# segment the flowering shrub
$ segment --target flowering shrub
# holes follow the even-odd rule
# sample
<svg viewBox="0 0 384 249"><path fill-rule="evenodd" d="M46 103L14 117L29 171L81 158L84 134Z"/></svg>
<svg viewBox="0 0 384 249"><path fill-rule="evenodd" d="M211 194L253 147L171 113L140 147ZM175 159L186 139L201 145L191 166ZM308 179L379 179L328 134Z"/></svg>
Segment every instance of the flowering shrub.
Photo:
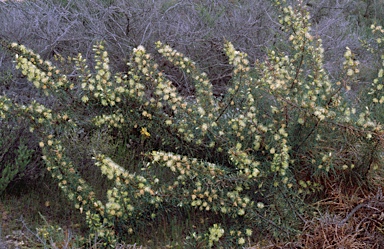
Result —
<svg viewBox="0 0 384 249"><path fill-rule="evenodd" d="M4 118L10 115L24 116L30 123L30 131L40 135L40 144L47 169L77 209L84 214L92 236L101 240L105 246L110 246L134 233L140 222L150 222L163 213L179 209L187 212L193 210L205 217L206 233L197 235L191 226L189 239L194 239L211 247L224 241L232 246L244 245L257 235L269 230L279 238L296 234L307 211L305 198L324 189L332 180L345 180L356 185L356 178L362 185L369 170L381 166L382 128L375 115L383 101L382 92L383 69L378 70L378 76L370 87L365 106L348 97L351 83L357 79L359 63L350 49L345 50L344 75L337 81L331 81L323 67L323 51L320 39L311 34L308 12L302 7L294 8L275 2L281 9L280 25L287 36L290 48L286 50L270 50L265 60L251 64L245 53L236 50L230 42L225 42L225 52L233 69L231 82L223 98L213 97L211 80L189 58L160 42L156 43L157 51L186 74L194 85L194 96L183 97L141 45L132 51L128 73L111 73L108 54L101 42L94 46L95 58L92 70L80 54L63 62L74 63L76 74L71 77L23 46L13 43L5 46L16 54L16 66L33 84L47 95L53 95L64 104L64 111L57 112L35 101L26 106L15 103L5 96L0 97L0 117ZM92 154L95 164L112 184L103 196L98 196L91 183L87 182L78 166L74 164L64 145L65 134L81 127L89 127L112 134L128 148L127 153L140 153L140 170L130 171L131 166L118 164L114 159L117 155L105 155L95 149ZM134 147L128 143L129 139L136 139ZM373 30L383 33L379 26Z"/></svg>

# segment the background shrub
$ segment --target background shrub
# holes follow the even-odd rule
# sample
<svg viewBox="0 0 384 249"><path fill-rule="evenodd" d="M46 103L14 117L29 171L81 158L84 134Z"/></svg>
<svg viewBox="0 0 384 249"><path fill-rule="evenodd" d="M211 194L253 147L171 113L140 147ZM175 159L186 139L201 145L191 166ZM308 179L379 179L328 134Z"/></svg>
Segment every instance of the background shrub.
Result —
<svg viewBox="0 0 384 249"><path fill-rule="evenodd" d="M251 62L264 57L269 46L284 46L287 37L280 31L280 26L276 20L278 15L276 9L270 1L189 1L176 2L170 0L152 1L100 1L96 0L78 1L39 0L35 1L16 2L10 1L1 3L1 28L3 37L30 47L45 59L52 59L53 55L73 56L80 52L89 60L92 56L92 46L96 40L104 40L110 56L112 70L127 71L126 62L133 48L143 44L153 54L153 44L159 40L186 54L199 64L201 69L208 74L214 86L214 95L220 95L224 91L230 78L231 69L223 52L223 38L229 40L239 49L247 53ZM379 1L319 1L303 1L312 14L311 19L314 34L322 38L325 52L325 67L330 73L330 77L337 77L341 70L340 66L343 50L347 46L360 55L367 72L363 74L361 82L369 82L374 75L370 68L371 58L360 45L359 40L370 34L369 27L372 22L380 22L384 11ZM182 72L165 60L159 63L169 78L187 94L191 94L191 84ZM294 0L291 4L296 4Z"/></svg>

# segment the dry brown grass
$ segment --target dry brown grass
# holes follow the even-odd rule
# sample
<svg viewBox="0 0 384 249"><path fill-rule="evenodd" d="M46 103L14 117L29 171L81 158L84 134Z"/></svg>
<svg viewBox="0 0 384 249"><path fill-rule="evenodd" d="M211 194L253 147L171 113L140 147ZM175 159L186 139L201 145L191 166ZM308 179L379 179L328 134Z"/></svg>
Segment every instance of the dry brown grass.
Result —
<svg viewBox="0 0 384 249"><path fill-rule="evenodd" d="M378 162L374 162L367 175L367 180L364 185L355 184L354 186L345 182L337 182L336 179L328 179L328 182L324 183L325 188L322 194L322 200L314 204L315 209L319 211L317 212L312 219L307 220L300 235L289 243L265 243L263 246L259 245L251 248L270 249L275 249L279 248L284 249L292 248L321 249L347 249L384 248L384 197L383 193L384 187L384 165Z"/></svg>
<svg viewBox="0 0 384 249"><path fill-rule="evenodd" d="M323 202L318 204L326 204L334 212L323 214L320 218L309 221L306 225L300 238L299 243L305 247L298 248L349 248L353 249L362 248L384 248L384 235L383 231L384 225L384 197L381 189L379 189L376 194L370 194L364 197L360 198L355 197L348 200L345 196L335 196L335 202Z"/></svg>
<svg viewBox="0 0 384 249"><path fill-rule="evenodd" d="M275 249L279 248L284 249L292 248L321 249L362 249L370 248L377 249L384 248L384 202L383 187L379 188L376 193L371 193L363 195L357 192L351 196L347 196L339 187L333 189L329 198L316 203L318 210L327 210L324 214L317 215L317 218L307 221L300 236L295 241L282 244L271 244L267 246L256 246L251 248Z"/></svg>

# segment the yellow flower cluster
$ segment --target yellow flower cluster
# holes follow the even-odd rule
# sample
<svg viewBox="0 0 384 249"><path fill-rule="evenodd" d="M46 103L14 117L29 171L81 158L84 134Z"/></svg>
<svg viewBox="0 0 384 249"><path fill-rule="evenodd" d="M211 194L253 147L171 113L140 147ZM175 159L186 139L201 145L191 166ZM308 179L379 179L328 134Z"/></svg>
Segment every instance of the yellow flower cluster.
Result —
<svg viewBox="0 0 384 249"><path fill-rule="evenodd" d="M13 108L13 104L11 100L5 96L0 96L0 117L1 119L5 119L9 114L12 110Z"/></svg>
<svg viewBox="0 0 384 249"><path fill-rule="evenodd" d="M257 168L260 164L260 162L254 160L246 151L242 150L241 149L241 145L239 142L238 145L234 148L229 149L230 158L233 163L237 168L240 175L244 175L248 178L253 178L257 177L260 173L260 170Z"/></svg>
<svg viewBox="0 0 384 249"><path fill-rule="evenodd" d="M119 188L119 194L124 196L119 200L124 202L129 193L124 190L120 190L120 188L123 189L130 187L134 190L129 194L133 194L136 198L142 196L146 193L152 196L155 196L155 191L152 189L150 184L145 177L141 176L142 175L131 174L119 165L109 158L103 155L98 155L94 158L96 161L96 165L102 170L102 174L106 175L109 180L114 180L116 188ZM160 199L156 198L156 202Z"/></svg>
<svg viewBox="0 0 384 249"><path fill-rule="evenodd" d="M102 174L106 175L108 179L113 180L111 179L117 180L115 179L123 175L126 176L123 178L127 178L131 177L123 168L114 162L109 158L102 155L99 155L94 158L98 161L97 162L96 165L100 167ZM129 182L128 180L127 185Z"/></svg>
<svg viewBox="0 0 384 249"><path fill-rule="evenodd" d="M126 123L124 115L120 113L114 113L109 115L103 114L101 116L97 116L92 119L92 121L95 125L100 127L104 125L107 125L108 128L121 128L124 123Z"/></svg>
<svg viewBox="0 0 384 249"><path fill-rule="evenodd" d="M230 173L218 168L216 165L198 160L180 156L172 153L158 152L152 152L153 161L161 164L179 175L169 190L172 192L180 188L180 182L183 189L182 193L187 199L190 195L190 205L201 210L219 212L223 214L230 214L233 216L242 216L246 215L247 210L250 210L254 204L248 196L241 194L244 189L242 185L249 177L242 177L241 175L231 176L238 180L232 179L233 183L226 178L230 176ZM182 186L189 186L190 191ZM218 191L219 187L224 189Z"/></svg>
<svg viewBox="0 0 384 249"><path fill-rule="evenodd" d="M204 146L203 140L206 135L211 132L211 128L215 127L214 116L217 112L217 104L214 99L211 84L206 73L202 73L196 68L195 63L181 53L174 50L169 45L164 45L160 42L157 42L156 45L160 54L189 75L191 80L194 84L195 90L195 95L191 101L188 101L180 96L179 95L177 90L169 80L159 80L156 89L156 94L165 101L172 110L175 115L174 120L170 119L166 120L166 124L174 128L186 141L195 143L200 146ZM215 143L209 143L208 146L213 147Z"/></svg>
<svg viewBox="0 0 384 249"><path fill-rule="evenodd" d="M75 126L72 120L65 114L54 113L51 109L47 108L43 105L33 101L27 106L14 103L8 98L5 96L0 96L0 118L5 118L9 115L24 115L28 117L31 122L29 130L33 132L36 126L42 128L55 126L59 124L65 124L69 126Z"/></svg>
<svg viewBox="0 0 384 249"><path fill-rule="evenodd" d="M383 80L384 74L384 54L381 54L381 66L382 66L379 70L377 74L377 76L373 81L371 90L369 94L373 95L373 102L376 103L383 104L384 102L384 96L383 92L384 84L384 78ZM381 26L371 25L371 29L374 34L378 34L379 36L376 41L378 45L383 45L384 43L384 28ZM375 49L371 49L372 54L377 52Z"/></svg>
<svg viewBox="0 0 384 249"><path fill-rule="evenodd" d="M327 107L331 103L333 108L337 107L339 103L338 95L336 95L331 83L323 67L324 50L321 45L321 39L315 39L310 33L309 13L303 8L294 9L290 6L281 8L284 15L280 21L289 32L288 28L293 30L289 40L293 46L293 49L297 51L291 59L285 54L277 56L273 51L268 55L274 64L264 66L262 82L268 82L273 90L273 94L279 93L278 89L282 89L280 97L284 99L285 104L293 105L295 108L300 107L306 109L310 109L306 113L307 118L313 115L317 116L320 121L327 119L333 119L336 117L335 112L328 112ZM302 69L305 59L311 62L312 72L304 72ZM299 123L304 124L305 118L300 116ZM304 83L299 79L306 79ZM297 94L292 96L292 92ZM272 70L272 73L267 72Z"/></svg>
<svg viewBox="0 0 384 249"><path fill-rule="evenodd" d="M205 175L209 175L213 177L223 175L225 171L212 163L202 161L195 158L190 158L186 156L183 156L169 152L154 151L149 155L151 155L153 163L161 163L161 165L168 167L172 172L177 172L181 175L184 175L188 177L193 178L201 174Z"/></svg>
<svg viewBox="0 0 384 249"><path fill-rule="evenodd" d="M55 91L63 86L66 89L71 89L75 86L68 81L66 75L62 75L58 69L49 61L43 60L41 59L40 55L34 53L32 50L28 49L23 45L18 45L17 43L13 43L9 46L16 52L15 58L16 64L16 68L21 70L21 73L27 77L28 81L32 82L36 88L44 89L43 90L46 95L50 94L48 90Z"/></svg>
<svg viewBox="0 0 384 249"><path fill-rule="evenodd" d="M200 73L196 66L195 62L191 61L188 57L186 57L181 53L177 51L172 49L169 45L164 45L159 40L156 44L158 51L161 55L176 66L185 71L189 75L190 75L194 83L195 88L196 92L196 98L197 104L201 104L204 109L209 112L214 105L215 102L213 98L212 90L212 86L208 77L206 73Z"/></svg>
<svg viewBox="0 0 384 249"><path fill-rule="evenodd" d="M234 69L233 70L233 76L237 76L243 74L241 73L246 73L250 71L248 56L247 54L236 50L235 49L232 43L228 42L225 42L224 46L224 50L229 60L229 64L233 65Z"/></svg>
<svg viewBox="0 0 384 249"><path fill-rule="evenodd" d="M202 187L202 183L198 180L195 184L196 189L193 189L190 199L192 200L189 204L193 207L198 207L200 211L201 210L210 211L208 210L218 211L220 206L217 203L220 197L221 193L219 193L217 189L212 188L210 185L208 189L203 189Z"/></svg>
<svg viewBox="0 0 384 249"><path fill-rule="evenodd" d="M186 141L195 143L200 146L207 146L210 148L216 147L216 142L203 143L206 139L207 134L209 136L213 135L217 138L222 137L227 143L233 131L229 131L222 126L218 127L217 121L229 108L224 106L220 111L220 105L213 97L212 90L212 86L204 73L200 73L192 62L182 54L159 42L157 44L158 50L161 54L173 63L190 74L195 83L196 93L195 99L191 102L182 101L178 95L175 87L173 87L169 81L162 80L158 80L156 94L166 101L176 115L173 119L166 120L165 124L172 126ZM235 87L228 89L233 98L240 93L238 88L246 86L244 91L248 91L247 98L247 103L249 106L247 117L243 115L235 115L238 117L233 119L230 124L234 130L238 130L234 134L243 141L246 136L255 134L256 130L260 129L259 125L253 126L252 123L257 123L256 116L256 110L253 105L254 101L254 97L250 92L252 79L245 77L243 81L235 81ZM233 45L228 42L226 46L227 53L231 59L231 62L235 68L236 74L244 73L250 71L249 62L245 53L235 51ZM260 138L257 134L254 137L256 138L255 147L259 146ZM231 105L235 105L234 101ZM219 150L224 149L220 147Z"/></svg>
<svg viewBox="0 0 384 249"><path fill-rule="evenodd" d="M128 73L129 77L125 85L127 86L126 92L129 97L135 99L142 99L145 95L146 87L149 88L152 86L146 86L145 83L149 83L153 81L152 77L155 75L156 70L157 66L150 63L151 59L150 55L146 53L146 49L142 46L138 46L140 47L134 49L132 55L131 61L127 65L131 67Z"/></svg>
<svg viewBox="0 0 384 249"><path fill-rule="evenodd" d="M95 157L96 161L96 165L101 169L102 173L115 183L113 188L107 190L107 202L105 205L105 210L102 214L110 220L114 220L117 217L127 220L131 217L140 212L140 208L135 205L146 205L150 204L158 207L160 202L162 202L162 198L156 194L145 177L138 175L129 173L123 168L109 158L102 155L98 155ZM142 203L138 198L143 197L147 192L146 199L147 202ZM95 207L103 204L95 204Z"/></svg>
<svg viewBox="0 0 384 249"><path fill-rule="evenodd" d="M378 25L372 24L370 28L371 28L373 34L377 33L384 34L384 28L380 25ZM380 37L378 38L377 38L376 42L379 44L381 44L383 39L384 38Z"/></svg>
<svg viewBox="0 0 384 249"><path fill-rule="evenodd" d="M158 41L156 44L159 53L176 66L185 71L191 77L195 87L196 100L197 104L203 108L209 115L213 112L214 104L215 102L213 98L212 86L208 77L206 73L200 73L195 64L195 63L181 53L177 51L172 49L169 45L165 45Z"/></svg>
<svg viewBox="0 0 384 249"><path fill-rule="evenodd" d="M109 59L107 51L105 51L104 45L100 43L101 44L94 45L93 50L95 53L95 73L91 73L88 67L86 59L80 54L74 59L77 70L80 74L79 77L81 80L81 86L83 90L82 102L87 103L91 98L95 98L102 106L114 106L121 102L123 94L128 93L130 91L123 86L127 84L126 76L122 78L121 74L117 74L112 77L109 65Z"/></svg>
<svg viewBox="0 0 384 249"><path fill-rule="evenodd" d="M231 230L230 230L229 234L232 236L237 237L237 241L238 245L243 245L247 242L246 241L244 237L248 237L249 238L252 234L252 230L250 229L245 229L245 232L238 230L239 231Z"/></svg>
<svg viewBox="0 0 384 249"><path fill-rule="evenodd" d="M104 237L112 241L115 238L113 229L110 228L113 226L108 226L109 222L105 214L106 207L102 203L101 201L96 199L96 196L84 179L81 178L75 167L65 155L65 150L60 141L54 138L53 135L48 135L44 142L40 142L43 148L43 159L46 164L47 170L51 172L52 177L59 180L59 186L64 193L68 196L68 198L81 213L85 212L86 216L86 220L91 230L97 233L97 235L93 234L93 236Z"/></svg>
<svg viewBox="0 0 384 249"><path fill-rule="evenodd" d="M150 99L150 104L156 107L156 108L160 108L164 107L165 103L167 103L171 110L176 114L187 107L187 103L183 101L182 97L180 96L179 95L177 89L173 86L171 81L168 80L163 77L162 73L159 73L158 76L156 83L157 83L155 90L155 94L157 97L157 101L153 98Z"/></svg>
<svg viewBox="0 0 384 249"><path fill-rule="evenodd" d="M146 127L142 127L140 131L140 135L141 134L143 138L149 138L151 135L148 131Z"/></svg>
<svg viewBox="0 0 384 249"><path fill-rule="evenodd" d="M85 214L86 218L87 225L91 228L90 238L95 239L102 239L105 241L101 244L106 247L107 246L113 245L117 242L116 241L115 231L110 228L114 226L105 218L101 217L98 213L94 213L88 210Z"/></svg>
<svg viewBox="0 0 384 249"><path fill-rule="evenodd" d="M134 212L134 207L130 204L127 202L128 198L128 193L126 193L118 191L118 189L114 187L114 188L108 190L107 193L107 197L108 201L105 205L107 214L113 217L113 216L118 217L123 217L123 211L125 215L132 215L133 210ZM120 203L125 203L125 207L124 210Z"/></svg>
<svg viewBox="0 0 384 249"><path fill-rule="evenodd" d="M344 54L345 61L343 63L344 67L346 71L347 76L351 77L359 73L359 69L358 67L360 63L359 62L359 61L354 58L354 54L351 51L349 47L346 47L346 51ZM349 90L350 90L350 86L347 86L346 89Z"/></svg>
<svg viewBox="0 0 384 249"><path fill-rule="evenodd" d="M284 124L277 130L278 131L273 133L274 145L272 146L267 146L265 147L269 149L269 153L272 155L271 168L271 172L278 172L283 178L282 182L286 184L288 183L287 178L283 177L285 176L288 170L290 163L290 157L289 152L291 148L288 145L288 139L287 141L288 134L285 129L285 124ZM279 182L275 182L274 185L278 187Z"/></svg>
<svg viewBox="0 0 384 249"><path fill-rule="evenodd" d="M68 195L69 199L73 201L77 209L83 210L84 208L89 209L87 206L95 201L95 194L86 183L85 180L80 177L76 169L73 165L67 158L65 155L65 150L60 141L56 140L53 135L48 135L45 140L45 142L41 142L39 146L43 147L44 154L43 158L47 166L47 170L51 172L52 177L59 180L59 185L62 190Z"/></svg>
<svg viewBox="0 0 384 249"><path fill-rule="evenodd" d="M211 248L214 244L214 243L219 241L222 236L223 236L225 232L223 228L219 225L221 224L214 224L213 226L209 228L209 232L208 237L209 245Z"/></svg>

